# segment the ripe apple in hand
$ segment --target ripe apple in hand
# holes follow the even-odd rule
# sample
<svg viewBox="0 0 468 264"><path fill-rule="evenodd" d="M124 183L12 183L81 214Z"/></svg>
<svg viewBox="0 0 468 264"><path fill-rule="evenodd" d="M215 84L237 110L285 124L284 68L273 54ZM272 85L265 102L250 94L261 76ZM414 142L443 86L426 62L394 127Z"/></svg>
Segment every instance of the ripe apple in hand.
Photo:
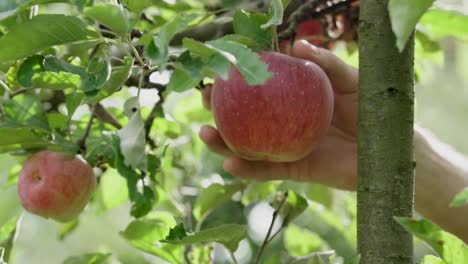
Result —
<svg viewBox="0 0 468 264"><path fill-rule="evenodd" d="M214 83L211 96L211 105L216 124L221 136L231 150L242 158L250 160L262 160L278 162L286 162L299 160L309 154L324 136L330 125L333 112L333 93L330 82L325 73L320 67L312 62L273 52L260 52L260 59L268 65L269 70L274 76L261 85L249 86L237 69L231 67L227 81L218 77Z"/></svg>
<svg viewBox="0 0 468 264"><path fill-rule="evenodd" d="M51 218L61 222L69 221L77 217L87 204L96 185L96 180L92 168L84 161L79 158L68 155L64 153L46 151L42 151L35 154L29 159L25 163L18 180L18 190L20 199L23 206L27 211L47 218Z"/></svg>

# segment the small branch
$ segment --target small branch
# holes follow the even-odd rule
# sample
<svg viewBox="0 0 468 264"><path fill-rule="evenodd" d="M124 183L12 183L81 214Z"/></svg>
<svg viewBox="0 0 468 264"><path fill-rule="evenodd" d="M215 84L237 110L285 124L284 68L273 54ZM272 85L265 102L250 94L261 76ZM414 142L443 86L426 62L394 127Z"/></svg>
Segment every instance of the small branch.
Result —
<svg viewBox="0 0 468 264"><path fill-rule="evenodd" d="M98 120L111 125L117 129L121 129L123 127L122 126L114 116L110 113L99 103L95 104L94 113L95 116Z"/></svg>
<svg viewBox="0 0 468 264"><path fill-rule="evenodd" d="M93 105L91 108L91 115L86 126L85 131L83 135L77 142L77 144L84 153L86 150L86 140L88 136L89 136L93 121L94 121L96 105Z"/></svg>
<svg viewBox="0 0 468 264"><path fill-rule="evenodd" d="M2 244L0 244L1 248L0 249L0 263L2 259L6 264L7 262L8 264L11 253L13 245L14 238L16 234L17 228L15 227L5 240L4 240Z"/></svg>
<svg viewBox="0 0 468 264"><path fill-rule="evenodd" d="M25 93L30 90L32 89L30 89L21 88L16 90L15 90L10 93L10 98L13 98L18 95Z"/></svg>
<svg viewBox="0 0 468 264"><path fill-rule="evenodd" d="M283 197L278 206L278 207L273 213L272 221L271 222L268 231L259 251L256 257L256 259L255 263L258 264L260 260L262 254L268 244L271 240L269 239L275 222L278 215L288 196L288 192L285 192Z"/></svg>
<svg viewBox="0 0 468 264"><path fill-rule="evenodd" d="M148 142L152 148L156 148L157 146L153 139L150 136L151 129L155 119L163 110L162 107L163 101L164 103L163 93L166 89L166 86L162 86L162 88L158 90L158 94L159 100L155 104L152 109L148 117L145 122L144 126L147 143Z"/></svg>
<svg viewBox="0 0 468 264"><path fill-rule="evenodd" d="M235 253L230 250L228 250L230 254L231 258L234 263L234 264L238 264L238 262L234 254Z"/></svg>

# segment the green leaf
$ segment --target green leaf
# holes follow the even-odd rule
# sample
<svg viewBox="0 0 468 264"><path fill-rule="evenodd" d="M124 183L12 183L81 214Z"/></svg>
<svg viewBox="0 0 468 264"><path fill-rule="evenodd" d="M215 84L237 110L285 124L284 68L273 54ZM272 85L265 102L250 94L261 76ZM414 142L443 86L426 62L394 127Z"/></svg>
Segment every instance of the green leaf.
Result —
<svg viewBox="0 0 468 264"><path fill-rule="evenodd" d="M106 81L99 91L97 95L93 97L87 98L88 102L97 102L101 100L110 96L119 90L120 90L130 76L134 59L129 57L124 57L124 65L119 67L113 67L111 75L108 81Z"/></svg>
<svg viewBox="0 0 468 264"><path fill-rule="evenodd" d="M24 60L26 61L23 61L18 70L17 75L17 79L20 84L25 87L30 87L33 85L32 82L32 78L35 73L41 72L45 71L43 63L44 57L45 56L39 55L34 55Z"/></svg>
<svg viewBox="0 0 468 264"><path fill-rule="evenodd" d="M215 183L211 185L207 188L198 196L194 206L193 213L196 219L201 220L208 213L223 203L231 199L232 195L239 191L244 187L242 184L228 185L223 185Z"/></svg>
<svg viewBox="0 0 468 264"><path fill-rule="evenodd" d="M53 72L47 71L49 72L40 72L33 75L31 80L32 84L32 88L43 88L57 90L64 90L69 88L78 89L82 86L81 78L78 75L66 72Z"/></svg>
<svg viewBox="0 0 468 264"><path fill-rule="evenodd" d="M330 257L336 252L332 251L325 251L323 252L316 252L305 256L299 257L290 262L292 264L332 264Z"/></svg>
<svg viewBox="0 0 468 264"><path fill-rule="evenodd" d="M107 259L112 255L109 253L87 253L89 254L85 254L77 256L73 256L69 257L65 260L64 260L63 264L103 264L107 263Z"/></svg>
<svg viewBox="0 0 468 264"><path fill-rule="evenodd" d="M136 13L139 13L145 9L153 4L153 1L151 0L121 0L122 4L126 5L128 8Z"/></svg>
<svg viewBox="0 0 468 264"><path fill-rule="evenodd" d="M435 0L419 0L415 1L399 0L389 0L388 7L393 31L396 37L396 44L400 52L404 49L409 38L413 32L419 20L422 16L431 6Z"/></svg>
<svg viewBox="0 0 468 264"><path fill-rule="evenodd" d="M424 51L427 52L432 53L441 51L441 47L440 47L439 43L432 39L431 38L428 34L425 33L420 30L416 30L415 34L416 40L416 41L420 43Z"/></svg>
<svg viewBox="0 0 468 264"><path fill-rule="evenodd" d="M283 220L286 225L291 222L300 215L307 209L308 205L307 200L295 192L290 190L289 190L287 194L288 196L285 201L285 202L281 208L280 213L280 215L282 215L284 220ZM277 208L279 206L274 204L273 203L273 207ZM280 199L276 199L276 202L277 201L282 198L278 198Z"/></svg>
<svg viewBox="0 0 468 264"><path fill-rule="evenodd" d="M422 264L447 264L446 262L438 257L430 255L426 255L423 259L421 263Z"/></svg>
<svg viewBox="0 0 468 264"><path fill-rule="evenodd" d="M123 155L122 155L120 147L120 140L118 136L114 134L113 139L113 144L115 151L114 166L118 171L121 176L125 177L127 181L127 185L129 193L129 197L132 202L131 215L137 218L139 218L147 214L152 210L153 204L155 200L155 194L148 186L144 186L142 191L139 190L138 184L142 176L136 171L130 167L125 164Z"/></svg>
<svg viewBox="0 0 468 264"><path fill-rule="evenodd" d="M169 44L174 35L179 32L186 30L193 21L201 17L201 15L197 14L190 14L186 15L182 15L178 16L173 20L161 26L159 33L153 36L153 40L147 47L147 53L151 60L162 68L166 63L168 58Z"/></svg>
<svg viewBox="0 0 468 264"><path fill-rule="evenodd" d="M465 206L468 205L468 187L466 187L463 191L456 195L456 196L451 203L450 206L459 207Z"/></svg>
<svg viewBox="0 0 468 264"><path fill-rule="evenodd" d="M397 221L405 228L419 238L423 240L431 246L439 255L442 259L448 263L468 263L468 247L462 240L451 234L442 230L442 229L430 221L425 219L419 220L408 218L397 218Z"/></svg>
<svg viewBox="0 0 468 264"><path fill-rule="evenodd" d="M129 114L131 114L129 120L128 124L120 130L119 129L118 135L120 139L120 148L125 160L125 165L135 169L138 168L147 171L147 161L145 152L146 144L144 124L144 121L141 115L140 108L137 97L133 97L126 102L124 106L125 109L131 109Z"/></svg>
<svg viewBox="0 0 468 264"><path fill-rule="evenodd" d="M167 88L169 91L182 92L186 90L190 89L198 85L203 78L203 72L204 62L200 59L191 57L188 51L186 51L179 56L175 64L175 69L172 74L169 82Z"/></svg>
<svg viewBox="0 0 468 264"><path fill-rule="evenodd" d="M96 196L102 210L105 211L116 207L128 200L128 190L125 179L119 175L117 171L113 169L107 169L105 173L100 177L99 188L98 188Z"/></svg>
<svg viewBox="0 0 468 264"><path fill-rule="evenodd" d="M222 244L229 250L234 253L238 247L240 241L245 238L246 232L246 228L244 225L232 224L227 224L216 227L203 230L188 236L183 237L169 237L162 241L164 242L184 245L196 243L209 243L214 242Z"/></svg>
<svg viewBox="0 0 468 264"><path fill-rule="evenodd" d="M100 164L105 163L114 164L114 158L116 154L116 150L114 147L112 134L104 131L98 136L90 136L86 141L86 154L85 158L90 165L94 167Z"/></svg>
<svg viewBox="0 0 468 264"><path fill-rule="evenodd" d="M262 29L268 28L274 25L280 25L282 24L283 16L283 12L284 10L282 0L270 0L270 4L269 11L271 17L269 21L261 26Z"/></svg>
<svg viewBox="0 0 468 264"><path fill-rule="evenodd" d="M31 19L16 25L7 32L4 36L0 38L0 61L8 61L21 59L30 56L37 52L55 45L61 45L81 41L96 39L100 36L97 33L77 17L54 14L42 14L36 16Z"/></svg>
<svg viewBox="0 0 468 264"><path fill-rule="evenodd" d="M65 0L3 0L1 1L0 2L0 20L1 20L15 14L17 11L26 10L30 7L37 4L53 3L58 2L68 2Z"/></svg>
<svg viewBox="0 0 468 264"><path fill-rule="evenodd" d="M420 23L424 28L427 34L436 39L442 38L448 36L452 36L458 38L462 40L468 40L468 27L466 26L468 23L468 16L460 12L455 11L451 11L439 9L431 9L421 18Z"/></svg>
<svg viewBox="0 0 468 264"><path fill-rule="evenodd" d="M284 244L286 249L291 256L301 256L315 252L320 250L324 243L322 239L316 234L306 229L299 227L295 225L289 225L286 229L284 233ZM299 236L302 239L298 239Z"/></svg>
<svg viewBox="0 0 468 264"><path fill-rule="evenodd" d="M172 263L181 263L182 251L182 247L167 244L155 245L169 233L170 227L176 225L172 215L164 212L158 212L155 216L147 219L133 221L127 226L125 230L120 233L128 242L136 248L152 255L157 256Z"/></svg>
<svg viewBox="0 0 468 264"><path fill-rule="evenodd" d="M43 108L42 104L36 96L30 95L21 95L9 100L1 99L0 100L3 107L4 115L0 117L0 126L22 126L32 128L44 129L45 130L49 129L48 121Z"/></svg>
<svg viewBox="0 0 468 264"><path fill-rule="evenodd" d="M91 7L84 8L84 14L94 19L109 28L116 33L122 37L127 36L132 27L130 13L125 9L120 6L112 4L98 4Z"/></svg>
<svg viewBox="0 0 468 264"><path fill-rule="evenodd" d="M63 224L62 225L59 231L58 238L58 240L62 241L69 235L78 227L79 223L79 222L78 218L77 218L73 220L65 223Z"/></svg>
<svg viewBox="0 0 468 264"><path fill-rule="evenodd" d="M268 22L269 18L267 15L259 13L257 14L251 14L241 10L237 10L234 15L233 25L235 33L241 35L248 37L254 40L259 44L257 49L264 50L271 50L274 33L273 28L263 29L260 26Z"/></svg>
<svg viewBox="0 0 468 264"><path fill-rule="evenodd" d="M267 65L260 60L260 56L241 44L235 42L218 40L206 42L207 44L221 51L220 53L230 60L239 71L249 85L258 85L264 83L268 79L272 77L272 73L268 71ZM233 55L235 59L225 53L227 52Z"/></svg>

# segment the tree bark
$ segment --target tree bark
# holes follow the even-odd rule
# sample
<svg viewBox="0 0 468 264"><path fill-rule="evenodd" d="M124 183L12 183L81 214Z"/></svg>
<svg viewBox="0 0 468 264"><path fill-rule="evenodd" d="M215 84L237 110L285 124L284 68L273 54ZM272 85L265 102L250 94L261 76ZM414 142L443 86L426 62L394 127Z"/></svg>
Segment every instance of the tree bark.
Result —
<svg viewBox="0 0 468 264"><path fill-rule="evenodd" d="M413 246L412 235L404 230L395 220L395 216L411 217L413 209L414 183L414 171L415 165L413 152L414 94L414 38L411 37L404 51L400 53L397 49L394 35L392 31L387 6L389 0L360 0L359 37L360 66L359 75L360 80L359 101L358 150L359 155L358 166L358 248L361 258L360 264L413 264Z"/></svg>

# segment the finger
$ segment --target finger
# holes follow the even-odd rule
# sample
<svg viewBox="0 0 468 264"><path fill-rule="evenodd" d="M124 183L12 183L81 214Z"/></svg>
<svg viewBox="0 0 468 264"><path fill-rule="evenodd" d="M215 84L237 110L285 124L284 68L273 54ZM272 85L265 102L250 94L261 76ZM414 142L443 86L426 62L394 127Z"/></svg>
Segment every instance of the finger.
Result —
<svg viewBox="0 0 468 264"><path fill-rule="evenodd" d="M259 180L266 180L287 179L289 176L287 163L275 163L263 161L251 161L245 160L235 157L230 157L224 161L224 170L236 176L244 178Z"/></svg>
<svg viewBox="0 0 468 264"><path fill-rule="evenodd" d="M325 72L329 78L335 92L342 93L353 93L357 91L358 87L358 73L357 69L348 65L328 50L316 47L305 40L298 40L293 44L292 54L296 57L312 61L320 66Z"/></svg>
<svg viewBox="0 0 468 264"><path fill-rule="evenodd" d="M211 110L211 97L212 85L210 84L206 85L205 86L201 91L202 95L202 101L204 106L207 110Z"/></svg>
<svg viewBox="0 0 468 264"><path fill-rule="evenodd" d="M230 151L226 144L221 137L221 136L218 131L214 128L210 126L205 125L200 129L199 136L201 139L207 146L210 150L217 153L221 155L228 156L233 155L232 151Z"/></svg>

